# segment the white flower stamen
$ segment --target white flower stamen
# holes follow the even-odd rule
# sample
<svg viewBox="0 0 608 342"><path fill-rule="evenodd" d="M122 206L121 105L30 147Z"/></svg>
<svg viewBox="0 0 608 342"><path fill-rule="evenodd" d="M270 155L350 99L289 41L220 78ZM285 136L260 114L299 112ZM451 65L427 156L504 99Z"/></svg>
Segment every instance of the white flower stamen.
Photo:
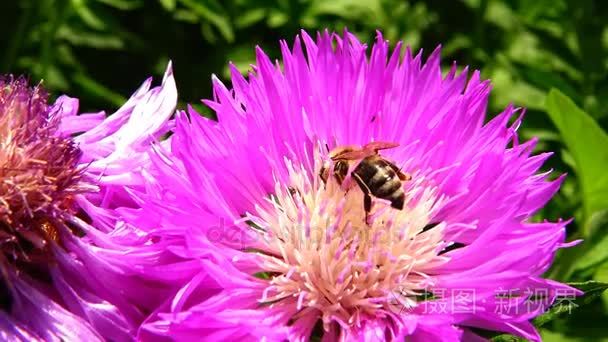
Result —
<svg viewBox="0 0 608 342"><path fill-rule="evenodd" d="M326 330L332 321L345 326L358 324L363 316L381 314L391 309L388 301L395 298L405 307L414 307L417 303L414 297L427 289L432 283L432 270L447 261L446 257L438 254L445 244L443 240L445 224L439 223L431 229L423 231L440 208L443 202L422 178L415 178L405 184L406 204L402 211L391 208L388 201L374 199L374 206L366 223L362 192L356 185L345 190L331 176L325 185L318 177L323 158L318 157L314 177L302 167L296 167L288 160L289 184L283 184L277 180L270 205L256 207L256 213L247 215L248 219L265 228L261 234L267 249L271 253L261 255L265 272L273 275L261 301L265 303L271 303L291 301L298 311L311 307L318 311Z"/></svg>

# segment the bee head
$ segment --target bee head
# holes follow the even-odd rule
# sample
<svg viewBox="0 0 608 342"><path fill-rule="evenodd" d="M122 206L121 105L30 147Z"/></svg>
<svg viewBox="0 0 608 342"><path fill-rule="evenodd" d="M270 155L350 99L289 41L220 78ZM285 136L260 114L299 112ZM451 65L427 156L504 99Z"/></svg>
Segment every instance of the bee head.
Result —
<svg viewBox="0 0 608 342"><path fill-rule="evenodd" d="M340 146L330 151L329 156L330 159L334 161L342 159L344 155L350 152L353 152L357 150L357 148L353 146Z"/></svg>
<svg viewBox="0 0 608 342"><path fill-rule="evenodd" d="M329 163L325 163L321 168L319 174L320 177L323 182L323 183L327 183L327 181L329 177L329 173L330 167Z"/></svg>
<svg viewBox="0 0 608 342"><path fill-rule="evenodd" d="M351 163L347 160L338 159L338 160L326 162L320 169L319 175L323 183L327 183L329 178L332 173L340 185L348 173L348 171Z"/></svg>

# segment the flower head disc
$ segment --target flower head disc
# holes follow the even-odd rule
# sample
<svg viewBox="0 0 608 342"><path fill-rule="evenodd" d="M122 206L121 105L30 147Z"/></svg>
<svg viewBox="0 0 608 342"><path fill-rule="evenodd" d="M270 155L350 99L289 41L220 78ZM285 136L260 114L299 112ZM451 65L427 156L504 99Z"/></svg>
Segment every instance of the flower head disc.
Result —
<svg viewBox="0 0 608 342"><path fill-rule="evenodd" d="M153 264L154 254L127 253L137 236L122 233L124 225L117 212L136 206L125 194L125 185L144 188L145 184L138 170L149 161L145 152L150 143L170 130L167 118L173 114L177 95L170 65L161 86L151 87L151 79L147 80L117 112L107 118L105 112L78 114L78 100L61 95L54 104L47 104L47 95L40 86L29 87L25 79L8 77L0 80L0 339L11 341L132 341L151 299L163 292L159 288L149 289L138 275L148 264Z"/></svg>
<svg viewBox="0 0 608 342"><path fill-rule="evenodd" d="M48 245L60 242L59 226L65 218L65 213L72 213L74 206L73 200L74 196L87 190L87 186L82 181L82 170L78 164L80 152L70 139L55 135L59 122L53 112L55 108L47 105L47 95L40 86L30 88L25 79L8 77L0 80L0 251L1 266L6 277L6 263L16 263L23 267L46 264L52 256Z"/></svg>
<svg viewBox="0 0 608 342"><path fill-rule="evenodd" d="M362 318L389 316L402 309L400 305L412 308L416 305L415 297L434 284L428 274L436 267L444 263L445 258L438 255L443 246L443 225L424 231L439 208L433 189L425 188L420 180L408 186L406 198L411 199L402 210L396 210L384 201L376 201L368 221L363 202L364 194L359 188L339 185L333 177L322 183L319 177L312 176L303 168L295 168L289 163L289 186L277 184L269 206L256 208L256 215L246 216L265 243L261 255L263 268L270 279L261 301L272 306L292 305L299 311L293 319L313 313L319 313L327 331L332 322L338 322L346 328L360 324Z"/></svg>

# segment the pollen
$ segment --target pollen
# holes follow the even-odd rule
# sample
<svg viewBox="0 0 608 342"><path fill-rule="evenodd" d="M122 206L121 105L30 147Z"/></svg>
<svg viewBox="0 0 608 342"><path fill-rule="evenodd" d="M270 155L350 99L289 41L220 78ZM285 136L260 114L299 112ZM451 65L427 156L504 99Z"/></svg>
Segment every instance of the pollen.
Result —
<svg viewBox="0 0 608 342"><path fill-rule="evenodd" d="M439 254L446 244L442 239L446 224L432 221L442 204L435 191L421 176L404 182L406 204L402 210L391 208L390 202L375 198L373 207L366 221L362 191L356 186L340 185L330 176L326 183L318 176L323 158L317 156L314 174L287 161L290 179L286 182L276 181L274 195L256 208L256 213L248 213L246 219L256 225L265 247L259 251L268 280L268 285L260 301L261 305L293 305L294 319L317 314L327 332L332 322L345 326L357 326L368 317L390 316L398 308L414 308L419 297L433 287L433 270L445 263L447 258ZM424 229L432 225L433 229Z"/></svg>

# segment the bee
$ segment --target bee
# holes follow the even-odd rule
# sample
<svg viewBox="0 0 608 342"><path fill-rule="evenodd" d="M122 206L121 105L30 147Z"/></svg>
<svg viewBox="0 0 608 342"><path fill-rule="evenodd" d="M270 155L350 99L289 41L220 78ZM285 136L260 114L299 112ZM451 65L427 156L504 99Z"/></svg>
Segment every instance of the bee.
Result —
<svg viewBox="0 0 608 342"><path fill-rule="evenodd" d="M364 194L364 209L366 213L366 218L372 207L372 196L390 201L392 207L399 210L403 210L405 199L405 194L402 186L402 182L412 179L410 175L401 171L395 164L381 156L377 151L397 147L398 143L384 142L372 142L362 147L354 146L341 146L330 151L329 155L330 159L333 164L333 175L341 186L348 174L349 170L354 163L358 163L350 175L356 182ZM326 164L320 169L320 176L324 183L327 183L330 171L330 165Z"/></svg>

